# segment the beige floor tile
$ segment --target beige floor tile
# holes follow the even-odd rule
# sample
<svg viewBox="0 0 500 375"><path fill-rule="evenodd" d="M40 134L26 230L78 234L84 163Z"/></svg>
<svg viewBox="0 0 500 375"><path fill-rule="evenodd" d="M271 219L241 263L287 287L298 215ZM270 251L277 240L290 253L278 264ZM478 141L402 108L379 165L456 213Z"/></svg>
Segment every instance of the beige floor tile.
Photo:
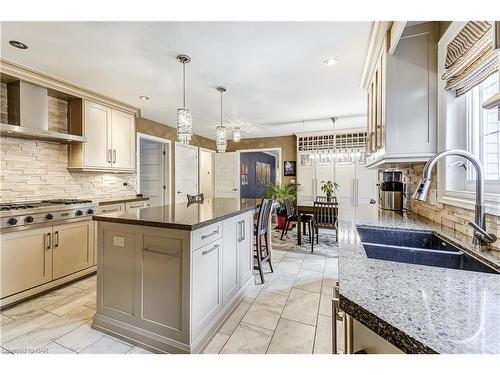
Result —
<svg viewBox="0 0 500 375"><path fill-rule="evenodd" d="M5 315L1 314L0 315L0 326L2 326L12 321L13 321L13 319Z"/></svg>
<svg viewBox="0 0 500 375"><path fill-rule="evenodd" d="M76 354L76 353L69 349L54 342L52 342L42 348L42 353L45 354Z"/></svg>
<svg viewBox="0 0 500 375"><path fill-rule="evenodd" d="M324 275L323 278L323 282L322 286L325 287L333 288L336 284L337 279L333 277Z"/></svg>
<svg viewBox="0 0 500 375"><path fill-rule="evenodd" d="M96 310L96 299L94 299L88 303L87 303L83 306Z"/></svg>
<svg viewBox="0 0 500 375"><path fill-rule="evenodd" d="M253 298L245 297L233 311L226 319L222 326L219 330L222 334L231 335L238 325L243 317L247 312L254 300Z"/></svg>
<svg viewBox="0 0 500 375"><path fill-rule="evenodd" d="M91 276L83 279L71 284L71 286L81 289L97 288L97 278L95 274Z"/></svg>
<svg viewBox="0 0 500 375"><path fill-rule="evenodd" d="M81 291L73 295L64 298L44 308L45 310L53 313L59 315L63 315L79 307L96 300L96 291L94 290L90 292L87 290L81 290Z"/></svg>
<svg viewBox="0 0 500 375"><path fill-rule="evenodd" d="M212 339L208 345L207 345L203 351L204 354L218 354L229 338L231 336L218 332Z"/></svg>
<svg viewBox="0 0 500 375"><path fill-rule="evenodd" d="M137 346L133 346L127 353L128 354L155 354L143 348Z"/></svg>
<svg viewBox="0 0 500 375"><path fill-rule="evenodd" d="M242 320L243 323L247 323L255 326L265 328L270 330L274 330L278 322L287 299L287 297L279 294L262 291L256 299Z"/></svg>
<svg viewBox="0 0 500 375"><path fill-rule="evenodd" d="M12 351L27 350L36 350L43 347L52 341L54 341L60 337L71 331L92 318L95 313L94 310L82 306L63 316L58 317L39 327L3 345L3 346Z"/></svg>
<svg viewBox="0 0 500 375"><path fill-rule="evenodd" d="M267 292L282 294L283 295L288 296L293 286L294 282L294 280L289 278L282 278L278 276L274 278L268 282L265 283L263 290Z"/></svg>
<svg viewBox="0 0 500 375"><path fill-rule="evenodd" d="M263 354L265 353L273 334L273 331L243 323L241 323L225 344L220 353L223 354Z"/></svg>
<svg viewBox="0 0 500 375"><path fill-rule="evenodd" d="M3 310L2 314L6 315L11 318L16 319L22 317L26 317L27 315L36 314L41 310L48 306L53 304L66 298L69 296L74 295L82 291L77 288L71 286L67 286L47 293L35 298L26 301L7 309Z"/></svg>
<svg viewBox="0 0 500 375"><path fill-rule="evenodd" d="M320 298L320 294L293 288L290 294L282 314L282 318L283 318L315 326L317 318Z"/></svg>
<svg viewBox="0 0 500 375"><path fill-rule="evenodd" d="M318 272L322 272L324 271L325 263L325 258L324 256L314 255L308 255L306 256L305 256L304 260L301 266L301 269L304 269Z"/></svg>
<svg viewBox="0 0 500 375"><path fill-rule="evenodd" d="M320 272L305 270L300 270L295 281L294 288L296 288L313 292L320 293L322 284L323 274Z"/></svg>
<svg viewBox="0 0 500 375"><path fill-rule="evenodd" d="M23 316L18 316L18 319L4 325L0 327L0 343L4 344L33 330L59 317L54 314L47 312L43 310L38 310L36 313L32 311L29 315Z"/></svg>
<svg viewBox="0 0 500 375"><path fill-rule="evenodd" d="M98 331L91 328L91 323L92 322L88 321L71 331L57 339L55 342L65 347L70 349L75 352L80 352L104 336L104 333Z"/></svg>
<svg viewBox="0 0 500 375"><path fill-rule="evenodd" d="M313 354L332 354L332 338L331 334L332 326L332 318L327 316L319 315L316 330Z"/></svg>
<svg viewBox="0 0 500 375"><path fill-rule="evenodd" d="M323 287L322 290L319 309L319 314L331 317L332 315L332 306L333 288L325 287Z"/></svg>
<svg viewBox="0 0 500 375"><path fill-rule="evenodd" d="M277 327L268 349L266 353L273 354L312 354L315 331L315 327L308 325L284 319L281 319Z"/></svg>
<svg viewBox="0 0 500 375"><path fill-rule="evenodd" d="M132 346L116 340L108 336L104 336L81 352L83 354L122 354L126 353L132 349Z"/></svg>

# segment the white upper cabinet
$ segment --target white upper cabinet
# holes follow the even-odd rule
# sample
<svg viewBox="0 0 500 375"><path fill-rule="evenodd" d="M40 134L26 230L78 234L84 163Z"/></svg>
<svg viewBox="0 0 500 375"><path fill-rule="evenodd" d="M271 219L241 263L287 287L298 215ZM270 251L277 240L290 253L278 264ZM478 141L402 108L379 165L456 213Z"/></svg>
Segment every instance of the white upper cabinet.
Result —
<svg viewBox="0 0 500 375"><path fill-rule="evenodd" d="M437 150L437 56L438 26L436 21L405 27L399 38L391 38L394 30L379 30L379 36L372 35L372 41L380 40L379 51L369 51L369 58L366 63L365 71L371 71L363 77L362 83L368 98L368 151L370 155L367 160L367 167L374 167L393 162L419 162L428 160ZM370 45L378 45L374 42Z"/></svg>
<svg viewBox="0 0 500 375"><path fill-rule="evenodd" d="M98 171L131 172L135 171L135 118L134 114L115 109L104 105L98 104L88 100L84 100L83 109L82 123L76 131L87 138L87 142L80 144L71 144L69 156L69 169ZM82 111L81 107L75 106L73 109L70 105L70 111Z"/></svg>

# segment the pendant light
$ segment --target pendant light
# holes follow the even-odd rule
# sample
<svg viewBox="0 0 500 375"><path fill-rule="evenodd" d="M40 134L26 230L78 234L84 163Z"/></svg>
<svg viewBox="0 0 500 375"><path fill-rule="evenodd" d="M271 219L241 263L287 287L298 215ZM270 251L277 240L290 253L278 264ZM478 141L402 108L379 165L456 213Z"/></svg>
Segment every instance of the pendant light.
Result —
<svg viewBox="0 0 500 375"><path fill-rule="evenodd" d="M240 127L237 127L233 128L233 141L237 143L238 142L241 140L241 132Z"/></svg>
<svg viewBox="0 0 500 375"><path fill-rule="evenodd" d="M216 144L217 152L222 153L224 153L226 149L227 145L227 133L226 129L222 124L222 94L226 91L225 87L220 86L216 88L220 93L220 99L221 103L220 110L220 125L216 127Z"/></svg>
<svg viewBox="0 0 500 375"><path fill-rule="evenodd" d="M190 57L186 55L179 55L176 60L182 63L183 79L183 107L177 110L177 133L178 141L183 144L189 144L193 133L192 126L192 115L190 109L186 108L186 100L185 77L185 65L191 61Z"/></svg>

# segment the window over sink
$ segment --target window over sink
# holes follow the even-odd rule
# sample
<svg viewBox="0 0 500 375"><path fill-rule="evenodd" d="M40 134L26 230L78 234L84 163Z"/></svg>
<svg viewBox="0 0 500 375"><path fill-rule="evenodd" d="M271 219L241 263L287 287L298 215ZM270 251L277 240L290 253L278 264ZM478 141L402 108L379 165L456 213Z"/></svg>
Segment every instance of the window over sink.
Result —
<svg viewBox="0 0 500 375"><path fill-rule="evenodd" d="M438 49L438 146L439 151L456 148L466 150L473 154L482 162L485 179L485 198L486 212L500 216L500 109L486 110L482 108L483 102L500 91L499 71L487 73L478 83L471 84L461 77L455 78L455 82L462 78L465 83L456 90L450 89L450 80L442 79L449 69L447 58L448 47L466 26L468 22L453 22L443 36L439 42ZM476 178L474 169L470 163L462 158L452 156L438 164L438 199L442 203L473 209L475 200ZM494 59L500 59L497 51Z"/></svg>

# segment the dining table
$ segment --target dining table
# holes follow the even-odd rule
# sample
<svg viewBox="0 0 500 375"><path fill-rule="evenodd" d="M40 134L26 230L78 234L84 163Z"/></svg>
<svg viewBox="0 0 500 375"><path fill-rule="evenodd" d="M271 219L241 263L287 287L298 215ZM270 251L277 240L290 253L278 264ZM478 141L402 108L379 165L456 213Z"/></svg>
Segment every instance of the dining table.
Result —
<svg viewBox="0 0 500 375"><path fill-rule="evenodd" d="M300 201L302 202L297 202L296 208L297 220L297 245L302 245L302 231L301 218L302 214L309 214L314 215L315 212L314 201ZM335 216L338 217L338 203L334 210Z"/></svg>

